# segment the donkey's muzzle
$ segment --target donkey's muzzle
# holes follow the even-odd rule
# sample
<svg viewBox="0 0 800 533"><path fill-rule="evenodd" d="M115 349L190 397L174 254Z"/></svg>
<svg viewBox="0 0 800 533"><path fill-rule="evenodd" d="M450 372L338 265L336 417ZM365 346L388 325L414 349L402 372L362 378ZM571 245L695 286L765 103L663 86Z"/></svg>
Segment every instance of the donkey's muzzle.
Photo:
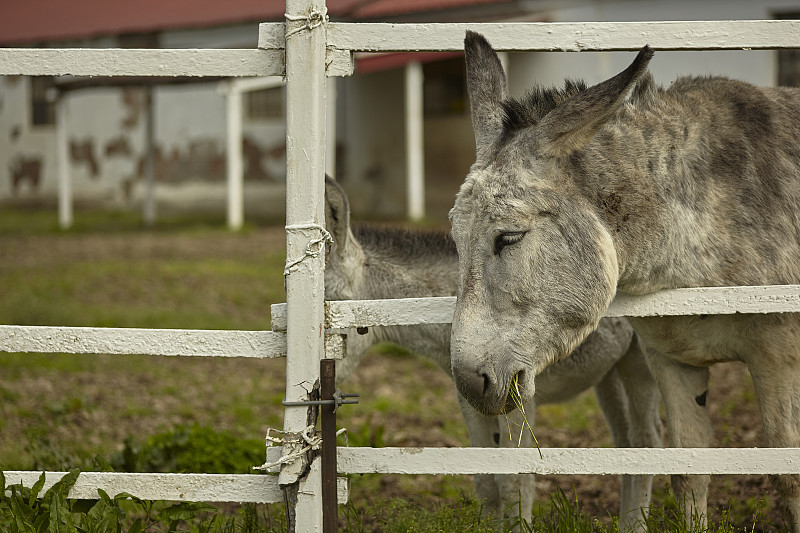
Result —
<svg viewBox="0 0 800 533"><path fill-rule="evenodd" d="M458 366L453 367L453 376L458 392L479 412L486 415L496 415L513 411L516 406L508 392L508 387L500 386L493 372L476 370Z"/></svg>

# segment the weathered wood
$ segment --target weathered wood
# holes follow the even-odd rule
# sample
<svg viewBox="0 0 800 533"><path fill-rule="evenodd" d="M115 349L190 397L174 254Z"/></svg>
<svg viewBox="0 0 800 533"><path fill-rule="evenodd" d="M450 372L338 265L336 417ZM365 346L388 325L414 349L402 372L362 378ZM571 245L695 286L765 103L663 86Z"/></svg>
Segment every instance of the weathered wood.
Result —
<svg viewBox="0 0 800 533"><path fill-rule="evenodd" d="M690 288L669 290L642 296L617 295L605 315L611 317L670 316L708 314L769 313L800 312L800 285L780 285L776 286ZM355 301L326 301L326 328L333 329L377 326L451 323L455 304L455 297L436 297ZM285 304L274 304L271 309L273 331L285 331Z"/></svg>
<svg viewBox="0 0 800 533"><path fill-rule="evenodd" d="M520 22L512 23L453 23L419 24L363 23L332 23L328 25L328 47L356 51L387 52L414 51L463 51L464 32L468 29L480 32L491 42L495 51L566 51L637 50L647 43L655 50L734 50L795 48L800 47L800 21L784 20L738 20L732 21L595 22L555 23ZM262 23L259 32L259 49L283 49L283 23Z"/></svg>
<svg viewBox="0 0 800 533"><path fill-rule="evenodd" d="M271 358L284 357L286 353L286 334L264 331L238 331L159 329L24 326L0 326L0 351L16 353L62 353L181 356Z"/></svg>
<svg viewBox="0 0 800 533"><path fill-rule="evenodd" d="M114 473L84 472L79 475L75 484L69 494L69 498L80 499L98 499L97 488L103 489L111 498L121 493L127 493L142 499L149 500L257 503L279 503L283 501L283 492L278 483L277 476L261 475L138 473ZM32 471L5 471L6 485L21 484L26 487L32 487L43 473ZM340 504L348 501L348 486L346 478L339 478L337 485L337 497ZM63 477L67 472L45 472L46 479L42 494Z"/></svg>
<svg viewBox="0 0 800 533"><path fill-rule="evenodd" d="M326 52L326 77L343 76L349 76L354 73L355 65L354 57L352 52L348 50L328 49Z"/></svg>
<svg viewBox="0 0 800 533"><path fill-rule="evenodd" d="M631 296L618 294L607 311L606 316L666 316L708 314L765 313L800 312L800 285L777 285L768 286L714 287L674 289L641 296Z"/></svg>
<svg viewBox="0 0 800 533"><path fill-rule="evenodd" d="M381 473L392 474L560 474L640 475L646 474L800 474L800 448L553 448L544 448L540 450L528 448L338 448L339 474Z"/></svg>
<svg viewBox="0 0 800 533"><path fill-rule="evenodd" d="M283 52L276 50L238 49L36 49L0 48L0 75L41 75L58 76L63 75L86 76L177 76L208 77L231 76L235 77L284 75Z"/></svg>

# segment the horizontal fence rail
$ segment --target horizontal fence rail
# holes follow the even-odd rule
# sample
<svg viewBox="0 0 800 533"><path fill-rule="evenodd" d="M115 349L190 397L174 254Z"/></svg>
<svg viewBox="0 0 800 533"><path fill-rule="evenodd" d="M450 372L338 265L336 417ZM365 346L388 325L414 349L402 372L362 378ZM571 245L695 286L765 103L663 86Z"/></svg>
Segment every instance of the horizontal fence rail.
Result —
<svg viewBox="0 0 800 533"><path fill-rule="evenodd" d="M800 312L800 285L776 285L772 286L752 286L689 288L667 290L641 296L617 295L604 316L614 317L676 316L706 314L771 313ZM326 328L333 329L396 325L435 324L451 323L455 305L455 297L328 301L326 305ZM286 303L271 306L272 326L273 331L283 331L286 327Z"/></svg>
<svg viewBox="0 0 800 533"><path fill-rule="evenodd" d="M67 75L77 76L128 77L257 77L281 76L285 74L283 50L243 49L50 49L25 48L0 48L0 75L62 76ZM351 52L334 49L329 49L326 58L326 75L331 76L348 76L353 73L354 65Z"/></svg>
<svg viewBox="0 0 800 533"><path fill-rule="evenodd" d="M734 50L800 48L800 21L784 20L740 20L727 21L603 22L549 23L518 22L514 23L444 23L422 24L362 23L330 23L327 27L329 48L360 52L462 51L465 32L470 29L484 34L496 51L626 51L637 50L646 44L657 50ZM259 32L259 49L282 49L284 45L284 25L280 23L262 23Z"/></svg>
<svg viewBox="0 0 800 533"><path fill-rule="evenodd" d="M69 498L80 499L98 499L97 488L102 489L111 497L125 493L144 500L190 501L254 503L282 503L284 498L277 476L248 474L175 474L88 472L81 472L69 494ZM6 479L6 485L20 484L31 488L39 479L41 472L29 471L5 471L4 475ZM62 478L67 472L45 472L46 478L42 494ZM346 503L349 494L346 479L338 479L337 490L339 502Z"/></svg>
<svg viewBox="0 0 800 533"><path fill-rule="evenodd" d="M539 450L531 448L364 448L338 448L338 467L341 474L381 473L386 474L520 474L524 473L545 474L597 474L601 475L642 474L729 474L733 475L800 474L800 448L543 448Z"/></svg>
<svg viewBox="0 0 800 533"><path fill-rule="evenodd" d="M0 326L0 351L10 352L103 354L220 357L273 358L286 357L286 334L265 331L186 330L174 329L102 328L76 327L22 326L6 326Z"/></svg>
<svg viewBox="0 0 800 533"><path fill-rule="evenodd" d="M170 76L215 77L223 76L242 77L283 75L283 52L278 50L236 49L72 49L0 48L0 75L33 75L128 76Z"/></svg>

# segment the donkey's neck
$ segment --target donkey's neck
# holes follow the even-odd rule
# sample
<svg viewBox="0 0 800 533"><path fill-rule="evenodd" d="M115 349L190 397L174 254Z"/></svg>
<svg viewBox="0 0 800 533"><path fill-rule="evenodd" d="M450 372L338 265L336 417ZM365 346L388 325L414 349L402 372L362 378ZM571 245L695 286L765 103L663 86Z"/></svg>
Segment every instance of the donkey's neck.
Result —
<svg viewBox="0 0 800 533"><path fill-rule="evenodd" d="M454 245L449 235L442 232L432 232L410 231L402 229L365 226L356 229L356 239L360 244L364 257L362 271L364 286L364 296L375 299L388 298L402 298L455 295L457 286L458 259Z"/></svg>
<svg viewBox="0 0 800 533"><path fill-rule="evenodd" d="M396 298L408 298L455 295L457 286L458 259L454 245L448 234L433 232L415 232L392 228L363 227L356 230L356 238L360 245L363 255L361 278L362 284L359 297L371 299ZM437 362L445 371L450 372L449 356L450 325L427 325L423 326L373 328L376 340L393 342L401 345L416 353L423 354Z"/></svg>
<svg viewBox="0 0 800 533"><path fill-rule="evenodd" d="M586 200L597 208L616 244L620 266L619 291L636 294L677 287L799 283L800 279L800 217L800 157L797 150L785 150L794 140L781 138L778 131L754 131L754 116L741 116L729 102L737 97L738 82L715 79L700 80L686 79L675 83L692 84L692 99L684 93L661 92L646 105L631 105L613 122L605 127L585 150L575 154L563 164L569 165ZM779 113L779 94L767 94L757 102L762 113ZM710 98L712 90L703 85L714 84L713 93L728 92L721 98ZM756 117L763 130L765 120L775 122L779 117Z"/></svg>

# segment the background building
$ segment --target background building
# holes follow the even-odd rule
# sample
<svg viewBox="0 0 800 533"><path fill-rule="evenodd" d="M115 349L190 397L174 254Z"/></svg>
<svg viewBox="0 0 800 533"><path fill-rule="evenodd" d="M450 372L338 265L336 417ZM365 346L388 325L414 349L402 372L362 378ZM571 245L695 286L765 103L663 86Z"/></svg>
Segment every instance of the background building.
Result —
<svg viewBox="0 0 800 533"><path fill-rule="evenodd" d="M353 77L328 79L335 86L335 141L329 153L336 156L330 168L348 191L357 217L402 218L409 213L406 126L406 89L410 75L422 69L424 180L424 208L426 216L444 220L458 188L475 156L465 91L463 58L457 54L367 54L358 56ZM113 86L95 81L77 90L76 81L43 77L4 77L0 79L0 205L56 203L57 185L55 97L62 88L76 88L62 93L68 118L69 167L76 203L113 208L139 208L145 196L146 128L148 89L132 79L117 80ZM20 47L255 48L259 22L283 20L284 2L269 0L233 0L226 2L187 0L147 1L125 4L86 0L65 3L31 0L5 8L0 24L0 46ZM711 20L798 18L800 7L796 0L620 0L616 1L472 0L329 0L328 7L331 21L443 22L486 21L574 22L578 21ZM226 210L226 104L223 79L154 86L153 90L155 195L159 211ZM285 152L282 87L245 93L242 116L242 145L246 213L282 218L284 206ZM796 51L716 51L712 52L658 52L650 65L657 82L666 86L680 74L721 74L763 85L795 84L800 76ZM534 83L560 85L565 77L582 78L591 84L603 80L627 66L633 56L630 52L583 53L511 53L505 57L512 94L522 94Z"/></svg>

